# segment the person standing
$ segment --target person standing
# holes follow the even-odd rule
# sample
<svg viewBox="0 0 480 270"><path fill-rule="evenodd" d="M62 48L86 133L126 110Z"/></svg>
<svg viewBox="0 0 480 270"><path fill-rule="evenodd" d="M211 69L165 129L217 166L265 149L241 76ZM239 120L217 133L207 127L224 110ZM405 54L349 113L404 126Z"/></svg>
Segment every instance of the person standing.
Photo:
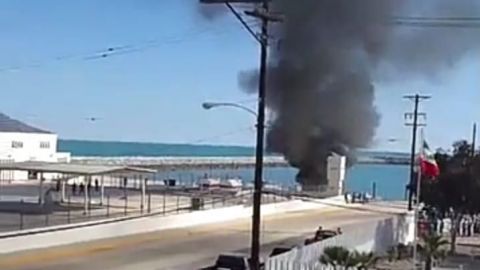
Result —
<svg viewBox="0 0 480 270"><path fill-rule="evenodd" d="M98 192L99 192L99 183L98 179L95 179L95 191Z"/></svg>
<svg viewBox="0 0 480 270"><path fill-rule="evenodd" d="M81 196L85 191L85 186L83 182L81 182L79 186L79 192Z"/></svg>
<svg viewBox="0 0 480 270"><path fill-rule="evenodd" d="M77 185L75 181L72 186L72 194L75 195L76 195L76 193Z"/></svg>

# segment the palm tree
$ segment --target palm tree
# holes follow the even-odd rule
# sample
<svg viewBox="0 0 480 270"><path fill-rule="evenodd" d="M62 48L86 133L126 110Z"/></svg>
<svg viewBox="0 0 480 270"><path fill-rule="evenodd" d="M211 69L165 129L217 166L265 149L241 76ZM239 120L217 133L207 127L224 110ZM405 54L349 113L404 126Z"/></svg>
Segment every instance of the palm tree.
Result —
<svg viewBox="0 0 480 270"><path fill-rule="evenodd" d="M425 259L425 270L431 270L432 268L433 260L443 259L446 255L446 250L441 247L448 245L448 241L442 238L442 236L434 233L429 233L431 234L426 234L422 235L422 243L420 247L420 251Z"/></svg>
<svg viewBox="0 0 480 270"><path fill-rule="evenodd" d="M330 265L335 269L340 269L337 267L340 267L344 269L347 268L355 266L355 261L353 260L352 253L347 249L343 247L337 246L333 246L331 247L326 247L323 252L323 254L320 258L320 262L325 265Z"/></svg>
<svg viewBox="0 0 480 270"><path fill-rule="evenodd" d="M373 252L359 252L355 251L351 256L354 264L359 270L367 270L376 265L379 259Z"/></svg>

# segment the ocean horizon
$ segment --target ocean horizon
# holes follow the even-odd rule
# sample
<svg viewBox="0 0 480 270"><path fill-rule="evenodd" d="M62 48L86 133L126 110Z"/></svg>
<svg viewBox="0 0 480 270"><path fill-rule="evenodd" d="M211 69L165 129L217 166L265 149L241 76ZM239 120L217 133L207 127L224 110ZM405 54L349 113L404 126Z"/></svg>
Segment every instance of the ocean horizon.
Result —
<svg viewBox="0 0 480 270"><path fill-rule="evenodd" d="M253 156L255 153L255 148L251 146L219 145L203 144L162 143L156 142L133 142L111 141L77 140L79 139L58 139L58 151L63 152L70 152L72 156L99 157L192 157L234 157ZM358 150L358 155L371 157L379 155L393 157L408 157L408 153L390 151ZM269 153L267 151L266 155L273 156L280 156L279 154Z"/></svg>

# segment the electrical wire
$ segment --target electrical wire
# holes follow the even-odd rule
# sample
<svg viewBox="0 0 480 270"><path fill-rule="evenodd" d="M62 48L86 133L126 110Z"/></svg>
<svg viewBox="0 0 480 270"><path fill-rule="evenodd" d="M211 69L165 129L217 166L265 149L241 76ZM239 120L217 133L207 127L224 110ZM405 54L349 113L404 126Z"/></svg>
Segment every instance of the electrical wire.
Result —
<svg viewBox="0 0 480 270"><path fill-rule="evenodd" d="M81 54L71 54L58 56L42 61L32 61L26 64L9 66L5 67L0 67L0 72L16 71L33 68L40 68L46 65L59 62L79 60L84 61L99 60L115 56L125 55L142 52L171 44L177 44L196 37L202 36L206 34L213 34L218 36L229 32L231 26L236 28L243 27L237 22L232 22L232 24L224 25L219 25L215 28L210 27L205 29L192 28L193 31L189 31L186 35L178 36L163 37L136 43L114 46L109 47ZM480 28L480 17L455 17L451 16L447 17L406 16L405 16L395 16L387 23L401 27L418 27L441 28L456 28L473 29ZM245 19L246 24L252 28L258 27L261 23L256 19Z"/></svg>
<svg viewBox="0 0 480 270"><path fill-rule="evenodd" d="M480 28L480 17L455 17L451 16L447 17L438 17L416 16L397 16L393 17L389 23L400 26L425 27L453 28Z"/></svg>
<svg viewBox="0 0 480 270"><path fill-rule="evenodd" d="M39 68L49 64L67 61L73 61L77 60L84 61L98 60L108 58L114 56L127 55L129 54L143 52L152 49L171 44L176 44L184 42L190 39L203 36L206 34L212 34L217 36L230 33L233 27L237 28L242 27L236 22L228 25L226 29L224 24L220 27L211 28L211 27L200 30L196 29L186 35L165 37L148 40L144 42L109 47L81 54L73 54L58 56L42 61L32 61L29 63L21 65L15 65L3 67L0 67L0 72L16 71L33 68ZM246 21L250 27L258 27L260 23L254 20Z"/></svg>
<svg viewBox="0 0 480 270"><path fill-rule="evenodd" d="M246 132L247 131L251 131L255 128L253 126L249 126L243 128L234 130L224 133L217 135L212 136L191 141L190 142L186 142L186 144L197 144L219 139L242 133Z"/></svg>

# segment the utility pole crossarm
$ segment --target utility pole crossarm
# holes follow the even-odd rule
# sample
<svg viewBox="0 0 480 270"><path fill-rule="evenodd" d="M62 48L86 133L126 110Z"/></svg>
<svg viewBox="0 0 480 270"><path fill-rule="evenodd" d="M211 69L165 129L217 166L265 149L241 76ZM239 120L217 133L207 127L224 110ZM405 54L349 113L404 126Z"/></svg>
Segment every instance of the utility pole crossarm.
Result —
<svg viewBox="0 0 480 270"><path fill-rule="evenodd" d="M262 39L258 37L258 36L254 31L246 22L241 16L235 9L231 4L230 2L226 2L225 4L234 15L240 22L245 28L258 42L262 43L263 41Z"/></svg>
<svg viewBox="0 0 480 270"><path fill-rule="evenodd" d="M278 14L273 14L261 9L256 9L253 11L246 11L244 12L246 15L261 19L265 19L271 22L281 22L284 20L283 16L282 16Z"/></svg>

